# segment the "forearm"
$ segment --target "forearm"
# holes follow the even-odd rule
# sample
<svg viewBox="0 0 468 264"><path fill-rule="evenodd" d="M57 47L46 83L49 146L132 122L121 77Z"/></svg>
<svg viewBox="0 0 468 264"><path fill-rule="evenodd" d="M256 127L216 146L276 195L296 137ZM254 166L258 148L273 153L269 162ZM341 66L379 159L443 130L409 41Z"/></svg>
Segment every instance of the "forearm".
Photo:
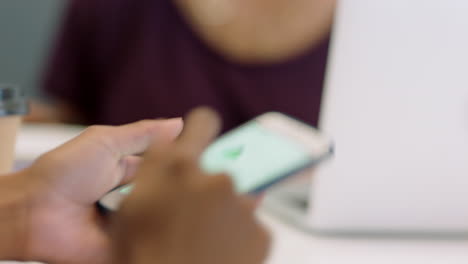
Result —
<svg viewBox="0 0 468 264"><path fill-rule="evenodd" d="M0 260L24 260L26 244L26 228L28 216L27 195L25 188L24 182L21 176L16 174L12 174L10 175L0 176Z"/></svg>

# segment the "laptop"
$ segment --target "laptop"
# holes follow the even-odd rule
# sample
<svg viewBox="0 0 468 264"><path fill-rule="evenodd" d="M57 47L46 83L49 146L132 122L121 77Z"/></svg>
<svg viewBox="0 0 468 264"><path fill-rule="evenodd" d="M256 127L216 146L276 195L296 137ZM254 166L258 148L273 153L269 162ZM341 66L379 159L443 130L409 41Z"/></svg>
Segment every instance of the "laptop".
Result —
<svg viewBox="0 0 468 264"><path fill-rule="evenodd" d="M329 234L401 234L468 235L468 15L468 0L340 0L337 10L319 127L335 140L335 157L316 169L311 185L297 183L284 186L271 193L265 201L266 208L298 226L314 232Z"/></svg>

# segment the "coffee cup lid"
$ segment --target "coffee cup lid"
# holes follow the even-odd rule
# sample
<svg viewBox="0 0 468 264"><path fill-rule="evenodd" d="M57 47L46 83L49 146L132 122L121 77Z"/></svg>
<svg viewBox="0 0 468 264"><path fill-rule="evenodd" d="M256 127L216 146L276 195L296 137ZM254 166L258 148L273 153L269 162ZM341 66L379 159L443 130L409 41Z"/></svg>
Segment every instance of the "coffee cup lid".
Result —
<svg viewBox="0 0 468 264"><path fill-rule="evenodd" d="M15 115L26 115L28 112L28 104L24 93L19 87L12 85L0 84L0 117L4 116Z"/></svg>

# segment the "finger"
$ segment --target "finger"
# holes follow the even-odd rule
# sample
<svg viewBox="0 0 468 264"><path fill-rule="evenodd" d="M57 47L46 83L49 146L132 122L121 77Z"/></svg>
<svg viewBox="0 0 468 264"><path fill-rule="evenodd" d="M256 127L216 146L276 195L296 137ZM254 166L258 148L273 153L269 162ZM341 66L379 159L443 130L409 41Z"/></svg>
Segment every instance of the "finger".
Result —
<svg viewBox="0 0 468 264"><path fill-rule="evenodd" d="M145 152L143 157L138 167L138 171L136 173L140 176L135 180L145 183L140 185L153 185L154 182L158 182L168 174L167 171L170 164L172 162L170 156L172 156L170 153L174 152L174 146L169 141L162 137L155 137L148 148Z"/></svg>
<svg viewBox="0 0 468 264"><path fill-rule="evenodd" d="M198 161L194 158L202 152L205 147L219 131L220 123L216 113L206 108L199 108L188 115L186 124L175 145L171 145L165 142L162 142L161 138L155 138L150 147L145 154L143 163L141 167L142 176L140 182L152 183L160 185L180 183L186 182L188 176L199 175ZM142 172L147 172L145 176ZM158 178L153 176L158 174Z"/></svg>
<svg viewBox="0 0 468 264"><path fill-rule="evenodd" d="M121 164L123 173L119 183L118 185L123 185L131 183L135 178L136 173L143 160L143 158L135 156L128 156L123 159L122 158Z"/></svg>
<svg viewBox="0 0 468 264"><path fill-rule="evenodd" d="M219 117L217 113L210 109L205 107L201 107L194 110L190 113L188 115L185 122L186 123L185 127L180 136L178 142L181 148L195 156L198 157L204 150L213 140L218 134L220 130L221 126L221 122Z"/></svg>
<svg viewBox="0 0 468 264"><path fill-rule="evenodd" d="M119 161L118 168L118 174L117 172L112 180L112 184L110 188L110 189L114 189L115 187L131 183L135 178L137 170L142 162L143 158L136 156L127 156Z"/></svg>
<svg viewBox="0 0 468 264"><path fill-rule="evenodd" d="M257 263L263 263L268 256L270 251L272 240L270 232L262 225L258 225L256 240L256 248L258 249L257 254L258 259L254 262Z"/></svg>
<svg viewBox="0 0 468 264"><path fill-rule="evenodd" d="M240 198L239 196L239 200L243 208L250 212L254 212L258 206L259 203L257 199L254 199L250 197L245 196L241 196Z"/></svg>
<svg viewBox="0 0 468 264"><path fill-rule="evenodd" d="M174 118L176 119L160 120L148 120L113 128L113 130L109 136L113 139L110 147L114 149L115 152L119 153L120 157L131 155L140 154L146 151L153 141L157 138L159 142L171 142L179 135L183 127L183 122L181 118Z"/></svg>

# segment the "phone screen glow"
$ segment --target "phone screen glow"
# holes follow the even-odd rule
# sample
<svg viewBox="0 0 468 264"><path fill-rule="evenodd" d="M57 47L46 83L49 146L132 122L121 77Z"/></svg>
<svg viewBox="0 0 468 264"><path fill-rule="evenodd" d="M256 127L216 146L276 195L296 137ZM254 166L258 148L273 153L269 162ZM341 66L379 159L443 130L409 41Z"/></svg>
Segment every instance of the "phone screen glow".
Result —
<svg viewBox="0 0 468 264"><path fill-rule="evenodd" d="M265 128L256 121L252 121L221 137L209 147L202 156L201 161L201 165L204 170L209 173L219 173L224 172L232 176L237 191L241 193L249 193L282 177L298 169L305 167L310 163L312 158L305 148L298 143L286 137Z"/></svg>

